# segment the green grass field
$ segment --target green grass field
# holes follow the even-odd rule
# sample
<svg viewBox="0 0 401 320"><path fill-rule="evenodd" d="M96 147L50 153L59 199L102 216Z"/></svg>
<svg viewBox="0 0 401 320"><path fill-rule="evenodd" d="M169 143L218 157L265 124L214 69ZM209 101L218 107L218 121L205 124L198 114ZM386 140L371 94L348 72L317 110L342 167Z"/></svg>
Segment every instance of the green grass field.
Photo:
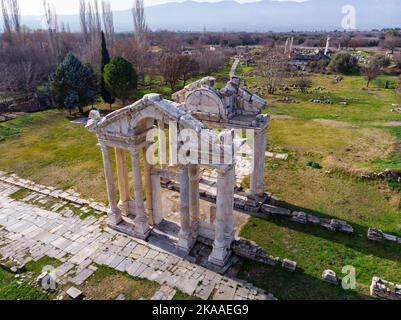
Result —
<svg viewBox="0 0 401 320"><path fill-rule="evenodd" d="M280 267L269 267L248 261L244 263L240 276L276 294L279 299L364 299L369 297L369 286L373 276L379 276L390 281L401 282L401 246L388 243L374 243L366 239L367 229L372 226L401 237L401 227L400 192L383 181L364 181L358 178L362 173L377 172L387 169L401 170L401 127L390 126L390 122L400 121L401 114L391 112L392 104L401 103L394 90L398 78L390 76L381 76L366 89L366 83L362 76L344 76L344 80L337 84L332 83L334 75L313 75L313 87L320 86L325 89L303 92L298 90L266 96L269 105L264 112L272 114L268 151L286 152L290 155L287 161L267 159L265 175L266 188L280 199L283 206L325 217L342 219L352 224L355 230L354 235L350 236L331 232L315 226L306 226L278 218L252 218L242 231L241 235L256 242L272 255L297 261L299 269L293 274L285 271ZM357 289L347 291L321 281L321 274L326 269L333 269L342 278L341 270L346 264L356 267ZM253 77L245 79L250 87L254 83L263 88L264 79ZM309 101L316 98L332 100L334 104L318 104ZM284 103L275 101L284 96L290 97L299 103ZM307 163L316 163L323 168L314 169ZM390 81L390 89L384 89L386 80ZM242 72L252 72L252 68L245 67ZM340 105L344 101L348 102L346 106Z"/></svg>

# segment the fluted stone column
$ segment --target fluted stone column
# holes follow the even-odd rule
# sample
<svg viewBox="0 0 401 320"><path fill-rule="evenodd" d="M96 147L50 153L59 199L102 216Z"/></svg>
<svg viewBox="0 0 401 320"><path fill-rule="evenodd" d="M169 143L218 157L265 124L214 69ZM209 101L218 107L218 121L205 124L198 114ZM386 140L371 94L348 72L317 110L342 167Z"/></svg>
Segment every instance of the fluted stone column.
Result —
<svg viewBox="0 0 401 320"><path fill-rule="evenodd" d="M153 223L156 225L160 224L163 220L164 218L163 211L162 198L162 194L160 176L156 175L151 175L152 192L153 208Z"/></svg>
<svg viewBox="0 0 401 320"><path fill-rule="evenodd" d="M230 179L225 170L218 170L217 191L216 211L215 228L215 238L213 246L213 250L209 258L209 262L222 267L226 264L230 256L230 249L227 244L225 237L226 223L225 224L226 212L226 204L227 194L226 189L229 184Z"/></svg>
<svg viewBox="0 0 401 320"><path fill-rule="evenodd" d="M228 248L231 248L231 245L235 238L234 215L233 217L234 203L234 198L235 176L235 171L233 167L232 169L227 172L227 176L228 184L226 188L225 212L225 237L226 243Z"/></svg>
<svg viewBox="0 0 401 320"><path fill-rule="evenodd" d="M190 252L194 244L194 240L192 236L190 221L189 202L189 176L188 167L180 167L180 217L181 229L179 233L179 239L177 244L177 248L180 253L187 254Z"/></svg>
<svg viewBox="0 0 401 320"><path fill-rule="evenodd" d="M151 173L152 165L147 161L146 154L146 149L143 150L144 172L144 181L145 185L146 201L146 214L148 218L149 223L154 226L153 209L153 197L152 190Z"/></svg>
<svg viewBox="0 0 401 320"><path fill-rule="evenodd" d="M158 141L159 145L159 158L160 166L162 169L166 169L167 167L167 154L163 152L166 151L166 147L165 128L165 123L162 121L158 121L159 131Z"/></svg>
<svg viewBox="0 0 401 320"><path fill-rule="evenodd" d="M136 207L135 230L135 237L142 239L147 239L150 233L150 229L144 206L142 186L142 180L140 168L139 150L135 148L130 150L131 155L133 175L134 185L135 203Z"/></svg>
<svg viewBox="0 0 401 320"><path fill-rule="evenodd" d="M264 173L266 152L267 136L267 132L265 128L263 130L255 132L254 143L253 169L251 176L250 189L250 194L257 196L263 196L265 192L264 179Z"/></svg>
<svg viewBox="0 0 401 320"><path fill-rule="evenodd" d="M195 240L198 237L199 233L200 206L199 182L199 165L189 165L188 169L189 171L189 205L190 219L192 235Z"/></svg>
<svg viewBox="0 0 401 320"><path fill-rule="evenodd" d="M108 223L114 226L118 225L122 221L122 217L120 209L118 207L113 176L112 168L110 160L110 156L108 147L102 143L100 146L101 148L104 166L104 170L107 190L109 204L108 219Z"/></svg>
<svg viewBox="0 0 401 320"><path fill-rule="evenodd" d="M130 191L128 174L128 170L126 164L124 152L121 148L115 148L116 162L117 173L120 199L118 206L124 216L128 216L130 212L130 202L131 200L130 195Z"/></svg>

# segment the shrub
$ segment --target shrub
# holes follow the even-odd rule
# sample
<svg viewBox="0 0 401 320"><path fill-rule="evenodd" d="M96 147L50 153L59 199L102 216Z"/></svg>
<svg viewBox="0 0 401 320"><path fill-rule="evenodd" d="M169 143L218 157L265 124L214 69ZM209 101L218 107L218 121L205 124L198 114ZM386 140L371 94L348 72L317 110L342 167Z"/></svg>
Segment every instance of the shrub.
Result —
<svg viewBox="0 0 401 320"><path fill-rule="evenodd" d="M312 168L317 169L322 169L322 166L318 163L312 160L311 160L309 161L308 161L307 165Z"/></svg>
<svg viewBox="0 0 401 320"><path fill-rule="evenodd" d="M298 88L303 92L307 89L312 87L313 83L311 79L306 77L302 77L297 79L294 81L294 86Z"/></svg>
<svg viewBox="0 0 401 320"><path fill-rule="evenodd" d="M329 67L332 71L336 72L345 73L350 73L356 71L358 68L358 63L357 58L346 52L341 52L334 55L329 65Z"/></svg>

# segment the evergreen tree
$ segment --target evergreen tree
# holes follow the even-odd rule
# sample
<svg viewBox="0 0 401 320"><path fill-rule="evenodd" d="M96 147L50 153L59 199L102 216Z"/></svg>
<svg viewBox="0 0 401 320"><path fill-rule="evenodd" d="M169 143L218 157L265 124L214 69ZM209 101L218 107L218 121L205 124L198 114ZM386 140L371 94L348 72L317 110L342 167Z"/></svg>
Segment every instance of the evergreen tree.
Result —
<svg viewBox="0 0 401 320"><path fill-rule="evenodd" d="M64 60L58 67L54 75L50 80L50 90L53 101L57 107L69 109L70 114L72 109L78 108L80 113L83 113L83 108L88 105L93 104L96 100L99 92L96 76L92 70L81 62L74 54L69 53Z"/></svg>
<svg viewBox="0 0 401 320"><path fill-rule="evenodd" d="M130 98L135 92L137 88L138 76L133 66L130 62L125 59L121 57L113 58L110 63L105 66L104 73L104 80L107 87L110 91L113 96L121 100L124 107L126 104L126 100Z"/></svg>
<svg viewBox="0 0 401 320"><path fill-rule="evenodd" d="M106 43L104 32L102 30L101 35L101 59L102 57L101 64L101 79L100 83L101 95L104 102L109 104L111 110L111 106L115 101L114 97L111 94L107 88L104 79L104 69L107 64L110 63L110 58Z"/></svg>

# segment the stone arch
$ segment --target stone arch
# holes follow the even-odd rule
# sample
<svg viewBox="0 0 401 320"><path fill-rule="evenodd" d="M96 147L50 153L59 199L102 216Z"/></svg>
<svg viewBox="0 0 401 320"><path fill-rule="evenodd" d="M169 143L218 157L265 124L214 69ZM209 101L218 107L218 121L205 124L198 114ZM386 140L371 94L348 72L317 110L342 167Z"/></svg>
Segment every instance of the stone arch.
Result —
<svg viewBox="0 0 401 320"><path fill-rule="evenodd" d="M189 112L193 111L197 112L201 112L213 114L217 114L223 116L225 115L225 110L222 99L213 91L209 89L205 88L201 88L196 90L195 90L189 94L186 98L185 102L186 108Z"/></svg>

